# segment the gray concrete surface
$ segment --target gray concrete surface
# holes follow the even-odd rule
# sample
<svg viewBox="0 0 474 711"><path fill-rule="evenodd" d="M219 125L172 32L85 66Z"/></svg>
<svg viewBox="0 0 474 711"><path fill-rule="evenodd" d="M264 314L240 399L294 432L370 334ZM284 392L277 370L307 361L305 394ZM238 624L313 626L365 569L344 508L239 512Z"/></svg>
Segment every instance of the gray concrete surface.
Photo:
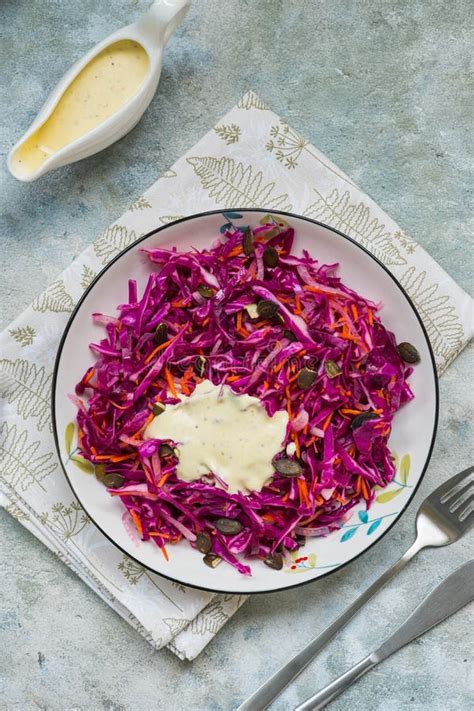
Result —
<svg viewBox="0 0 474 711"><path fill-rule="evenodd" d="M137 17L149 4L144 0L2 0L1 226L2 274L0 285L2 328L116 216L251 87L361 185L467 289L472 289L472 260L468 259L473 210L469 162L472 158L472 87L470 83L469 1L335 0L195 0L188 19L170 43L158 93L139 126L126 138L99 155L30 184L20 184L6 173L4 156L38 110L49 89L75 59L106 34ZM15 520L1 513L0 709L206 710L231 710L271 672L329 621L411 543L416 506L438 481L472 462L472 350L464 352L442 379L440 430L430 469L411 507L393 530L357 563L318 583L285 593L255 597L245 605L194 663L182 663L167 651L155 652ZM357 711L419 709L465 711L472 702L472 642L468 635L469 610L465 609L365 677L331 707ZM433 584L472 555L472 538L445 549L425 553L367 608L276 703L274 709L287 710L365 654L408 614Z"/></svg>

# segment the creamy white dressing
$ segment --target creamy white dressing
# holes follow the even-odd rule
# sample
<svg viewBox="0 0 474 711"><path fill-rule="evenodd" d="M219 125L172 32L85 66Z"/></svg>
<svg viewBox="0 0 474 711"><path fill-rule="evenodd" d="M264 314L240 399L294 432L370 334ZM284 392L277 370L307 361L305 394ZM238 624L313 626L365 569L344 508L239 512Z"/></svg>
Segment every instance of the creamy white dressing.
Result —
<svg viewBox="0 0 474 711"><path fill-rule="evenodd" d="M213 472L226 482L230 493L258 491L270 480L274 471L271 460L281 448L285 436L288 419L287 412L278 411L270 418L257 398L245 394L237 395L227 386L216 386L207 380L197 385L193 393L175 405L168 405L163 413L153 419L145 431L146 438L170 439L178 444L179 458L177 477L189 482Z"/></svg>

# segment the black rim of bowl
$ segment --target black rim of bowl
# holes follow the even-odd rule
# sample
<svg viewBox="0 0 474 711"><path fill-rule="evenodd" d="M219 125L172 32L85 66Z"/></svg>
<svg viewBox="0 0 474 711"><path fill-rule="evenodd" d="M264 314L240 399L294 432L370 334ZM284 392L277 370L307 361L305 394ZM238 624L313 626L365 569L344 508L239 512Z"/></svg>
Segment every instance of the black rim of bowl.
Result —
<svg viewBox="0 0 474 711"><path fill-rule="evenodd" d="M381 541L397 522L406 510L413 499L424 477L430 461L436 437L439 413L439 386L434 355L427 331L415 306L406 291L396 278L378 258L352 238L329 225L295 213L261 208L235 208L207 211L193 214L157 228L140 237L114 257L99 273L81 296L70 317L61 338L54 366L52 385L52 417L54 441L60 464L67 481L74 495L95 526L114 546L131 559L151 572L170 581L179 583L188 587L214 593L255 595L280 592L310 584L339 571L351 564ZM158 571L144 563L122 547L107 533L101 527L84 506L71 481L62 461L56 421L56 387L59 367L63 347L70 329L82 304L90 292L113 264L125 254L147 239L177 224L215 215L222 215L226 212L267 214L302 220L327 229L353 244L377 264L391 278L407 301L419 323L429 351L433 373L435 389L435 413L430 446L419 479L406 503L383 533L359 553L344 563L313 578L293 583L282 587L250 591L239 590L235 591L197 585Z"/></svg>

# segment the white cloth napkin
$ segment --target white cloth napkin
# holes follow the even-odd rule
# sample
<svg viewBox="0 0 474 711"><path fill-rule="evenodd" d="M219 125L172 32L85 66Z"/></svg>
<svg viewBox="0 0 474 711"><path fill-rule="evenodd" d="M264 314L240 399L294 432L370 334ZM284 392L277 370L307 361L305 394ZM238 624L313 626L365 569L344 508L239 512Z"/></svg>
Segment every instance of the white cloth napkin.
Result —
<svg viewBox="0 0 474 711"><path fill-rule="evenodd" d="M60 337L78 298L96 274L107 262L142 234L185 215L215 208L264 207L296 212L330 224L356 239L386 264L408 291L424 322L435 352L439 373L445 369L472 336L472 301L431 257L341 171L249 91L227 115L142 196L84 252L0 336L0 387L1 407L0 440L1 471L0 502L157 649L166 645L181 658L194 659L244 601L244 596L215 595L186 588L153 575L106 542L75 501L58 464L53 444L50 411L51 370Z"/></svg>

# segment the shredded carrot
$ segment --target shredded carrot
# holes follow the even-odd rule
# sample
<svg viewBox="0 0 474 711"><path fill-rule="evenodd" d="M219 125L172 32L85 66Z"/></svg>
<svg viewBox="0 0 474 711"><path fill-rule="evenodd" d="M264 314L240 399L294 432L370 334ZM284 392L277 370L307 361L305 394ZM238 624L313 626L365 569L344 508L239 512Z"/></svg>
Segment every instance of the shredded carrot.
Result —
<svg viewBox="0 0 474 711"><path fill-rule="evenodd" d="M171 392L174 397L177 397L177 393L172 375L167 367L165 365L164 371L166 380L167 380L168 385Z"/></svg>
<svg viewBox="0 0 474 711"><path fill-rule="evenodd" d="M122 455L113 455L115 454L99 455L95 456L95 460L100 461L104 461L109 460L114 463L125 461L136 457L136 452L131 452L133 453L129 453Z"/></svg>
<svg viewBox="0 0 474 711"><path fill-rule="evenodd" d="M226 382L234 382L238 380L242 376L235 374L237 375L228 376L226 380Z"/></svg>
<svg viewBox="0 0 474 711"><path fill-rule="evenodd" d="M324 504L325 500L324 499L321 495L319 495L315 497L315 500L316 504L320 505L320 506Z"/></svg>
<svg viewBox="0 0 474 711"><path fill-rule="evenodd" d="M136 431L132 436L131 434L131 439L136 439L145 430L148 425L154 418L154 417L153 413L150 413L143 424L140 429Z"/></svg>
<svg viewBox="0 0 474 711"><path fill-rule="evenodd" d="M160 537L165 539L169 539L171 538L169 534L157 532L149 532L149 535L153 537Z"/></svg>
<svg viewBox="0 0 474 711"><path fill-rule="evenodd" d="M296 308L294 309L294 313L297 314L301 314L303 310L302 309L301 302L298 294L295 294L295 304Z"/></svg>
<svg viewBox="0 0 474 711"><path fill-rule="evenodd" d="M351 310L353 317L354 321L357 321L359 317L358 311L356 306L355 304L351 304Z"/></svg>
<svg viewBox="0 0 474 711"><path fill-rule="evenodd" d="M365 500L369 500L370 496L370 495L366 481L363 479L361 479L361 489L362 495Z"/></svg>
<svg viewBox="0 0 474 711"><path fill-rule="evenodd" d="M236 332L244 338L246 338L249 336L249 332L243 327L241 329Z"/></svg>
<svg viewBox="0 0 474 711"><path fill-rule="evenodd" d="M179 300L171 302L171 306L176 308L180 308L183 306L187 305L188 301L188 297L185 298L180 300Z"/></svg>
<svg viewBox="0 0 474 711"><path fill-rule="evenodd" d="M308 493L307 483L305 479L298 479L297 481L300 497L300 501L305 503L309 508L310 506L310 501Z"/></svg>
<svg viewBox="0 0 474 711"><path fill-rule="evenodd" d="M84 378L83 381L84 384L86 384L90 381L94 374L94 368L91 368Z"/></svg>
<svg viewBox="0 0 474 711"><path fill-rule="evenodd" d="M159 547L166 561L169 561L169 557L165 546L164 545Z"/></svg>
<svg viewBox="0 0 474 711"><path fill-rule="evenodd" d="M331 292L328 291L321 288L316 287L308 285L305 285L303 288L307 291L314 293L326 295L330 297L334 297L335 295ZM340 298L349 298L349 295L347 295L342 293L337 295L339 299Z"/></svg>
<svg viewBox="0 0 474 711"><path fill-rule="evenodd" d="M357 479L356 485L355 489L357 494L359 494L361 493L362 477L359 475Z"/></svg>
<svg viewBox="0 0 474 711"><path fill-rule="evenodd" d="M296 452L296 456L299 458L301 454L300 445L298 435L296 432L292 432L292 436L295 446Z"/></svg>
<svg viewBox="0 0 474 711"><path fill-rule="evenodd" d="M128 405L124 406L122 406L116 403L111 399L109 397L109 402L116 408L121 410L125 410L128 409L129 406Z"/></svg>
<svg viewBox="0 0 474 711"><path fill-rule="evenodd" d="M236 321L236 330L239 331L241 330L242 326L242 310L240 310L237 312Z"/></svg>
<svg viewBox="0 0 474 711"><path fill-rule="evenodd" d="M169 477L171 475L172 471L168 471L162 476L158 482L158 487L162 487Z"/></svg>
<svg viewBox="0 0 474 711"><path fill-rule="evenodd" d="M157 346L147 357L144 362L147 364L150 362L157 353L167 347L173 340L173 338L172 338Z"/></svg>
<svg viewBox="0 0 474 711"><path fill-rule="evenodd" d="M143 531L140 519L136 512L132 510L129 511L129 512L131 516L140 535L141 536L143 535Z"/></svg>
<svg viewBox="0 0 474 711"><path fill-rule="evenodd" d="M289 492L287 492L282 498L281 500L283 504L284 503L289 499Z"/></svg>
<svg viewBox="0 0 474 711"><path fill-rule="evenodd" d="M261 516L261 517L264 521L269 522L275 522L276 520L275 516L273 514L269 513L266 513Z"/></svg>
<svg viewBox="0 0 474 711"><path fill-rule="evenodd" d="M367 308L367 312L368 320L370 326L373 326L373 314L371 309L369 308Z"/></svg>
<svg viewBox="0 0 474 711"><path fill-rule="evenodd" d="M359 415L362 411L360 410L348 408L341 408L340 411L341 414L350 414Z"/></svg>
<svg viewBox="0 0 474 711"><path fill-rule="evenodd" d="M291 397L290 393L289 386L285 386L285 393L287 400L287 409L288 415L290 419L292 418L291 403Z"/></svg>
<svg viewBox="0 0 474 711"><path fill-rule="evenodd" d="M242 246L240 245L236 245L229 253L227 256L229 257L233 257L238 255L242 253Z"/></svg>
<svg viewBox="0 0 474 711"><path fill-rule="evenodd" d="M329 425L333 415L332 411L326 418L324 422L322 427L323 431L325 431Z"/></svg>

